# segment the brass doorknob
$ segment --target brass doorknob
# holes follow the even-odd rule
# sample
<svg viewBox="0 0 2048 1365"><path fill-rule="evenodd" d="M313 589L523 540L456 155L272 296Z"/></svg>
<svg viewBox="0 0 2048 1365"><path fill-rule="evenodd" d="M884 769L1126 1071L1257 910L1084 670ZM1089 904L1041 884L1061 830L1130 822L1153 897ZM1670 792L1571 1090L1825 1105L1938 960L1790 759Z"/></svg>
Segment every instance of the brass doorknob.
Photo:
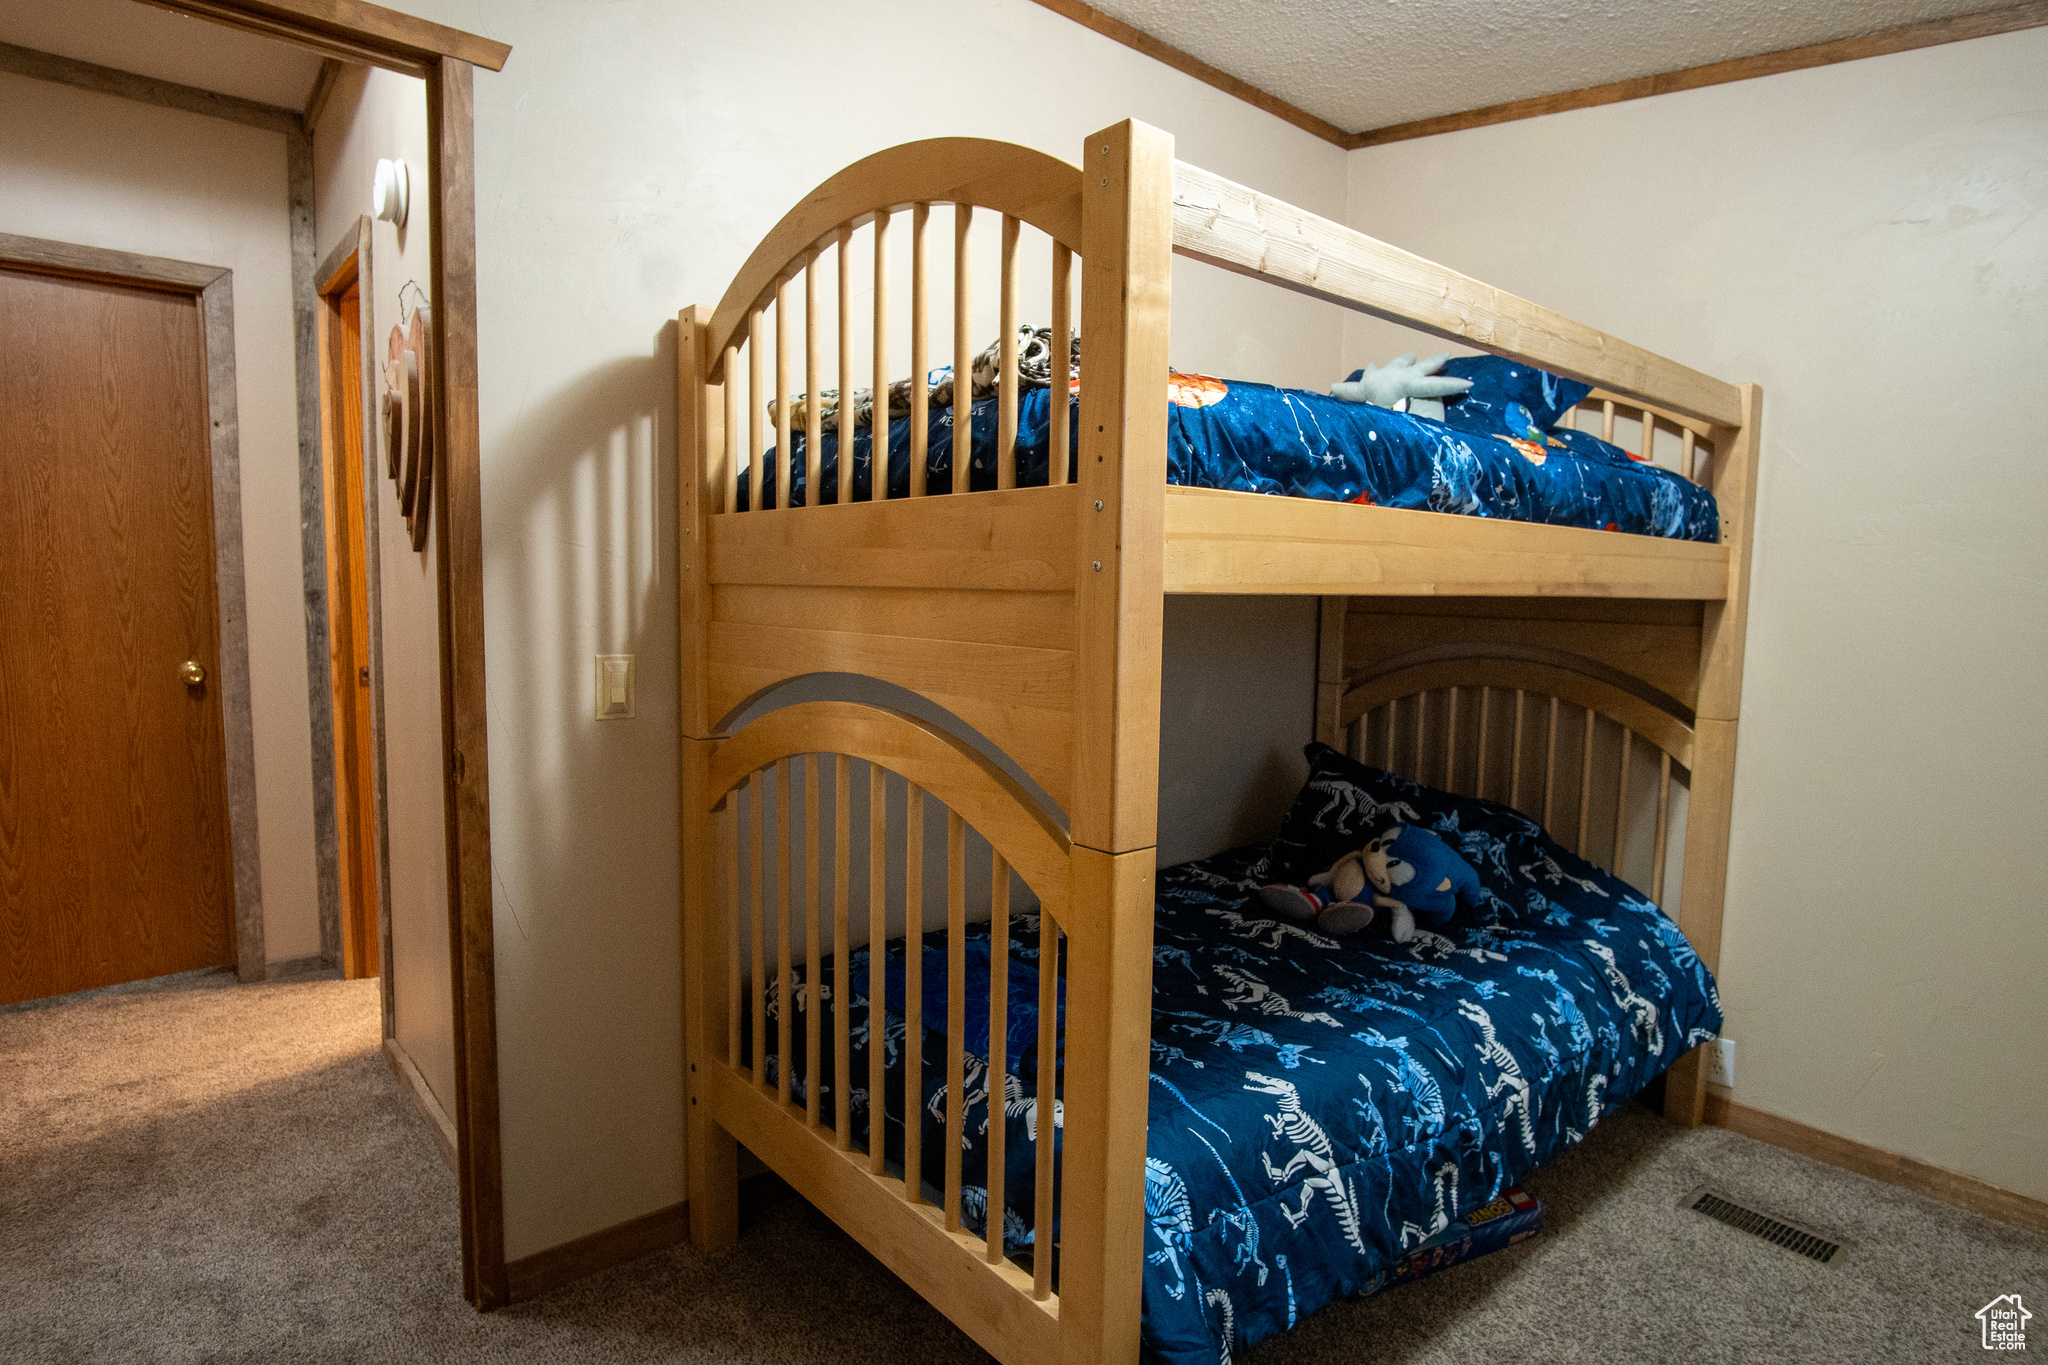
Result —
<svg viewBox="0 0 2048 1365"><path fill-rule="evenodd" d="M187 660L179 667L178 674L187 686L196 687L202 685L207 677L204 667L195 660Z"/></svg>

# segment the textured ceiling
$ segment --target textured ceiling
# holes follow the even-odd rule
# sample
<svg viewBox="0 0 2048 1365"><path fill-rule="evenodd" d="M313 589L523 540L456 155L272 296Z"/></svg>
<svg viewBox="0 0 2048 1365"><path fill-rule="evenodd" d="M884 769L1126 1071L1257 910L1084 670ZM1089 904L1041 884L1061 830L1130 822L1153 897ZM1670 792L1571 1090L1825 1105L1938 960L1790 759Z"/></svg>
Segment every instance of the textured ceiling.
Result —
<svg viewBox="0 0 2048 1365"><path fill-rule="evenodd" d="M0 0L0 42L295 110L302 109L319 70L320 57L287 44L128 0Z"/></svg>
<svg viewBox="0 0 2048 1365"><path fill-rule="evenodd" d="M1359 131L1865 33L1906 23L1990 9L2002 0L1091 0L1096 8L1348 131Z"/></svg>

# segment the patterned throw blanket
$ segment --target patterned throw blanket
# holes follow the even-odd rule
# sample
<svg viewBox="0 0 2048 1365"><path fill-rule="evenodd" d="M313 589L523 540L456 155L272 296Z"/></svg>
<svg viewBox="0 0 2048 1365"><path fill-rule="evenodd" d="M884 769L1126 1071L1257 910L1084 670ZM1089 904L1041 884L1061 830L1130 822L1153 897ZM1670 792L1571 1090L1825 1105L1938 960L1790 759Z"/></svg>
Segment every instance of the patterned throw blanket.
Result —
<svg viewBox="0 0 2048 1365"><path fill-rule="evenodd" d="M1049 389L1052 379L1052 328L1023 325L1018 332L1020 389ZM971 402L979 402L997 396L1001 345L998 339L977 355L973 360ZM929 409L950 408L953 402L953 366L932 369L927 376ZM908 418L911 408L912 379L906 378L888 386L890 420ZM852 401L855 427L870 427L873 419L873 390L866 388L855 390ZM833 422L839 409L839 390L822 390L818 397L821 422ZM791 425L800 427L808 423L808 395L798 394L791 399ZM1070 338L1069 387L1079 378L1080 340L1078 333ZM771 399L766 406L771 427L776 421L777 404Z"/></svg>

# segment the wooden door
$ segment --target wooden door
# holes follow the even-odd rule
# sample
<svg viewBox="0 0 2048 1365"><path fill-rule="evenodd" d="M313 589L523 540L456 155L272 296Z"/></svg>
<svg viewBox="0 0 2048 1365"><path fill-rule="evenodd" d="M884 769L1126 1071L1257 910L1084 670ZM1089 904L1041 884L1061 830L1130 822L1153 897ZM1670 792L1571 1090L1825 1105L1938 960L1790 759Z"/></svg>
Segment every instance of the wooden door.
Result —
<svg viewBox="0 0 2048 1365"><path fill-rule="evenodd" d="M233 962L233 882L225 789L205 349L199 301L188 294L0 269L0 1004Z"/></svg>
<svg viewBox="0 0 2048 1365"><path fill-rule="evenodd" d="M336 801L342 896L341 930L344 975L349 978L372 977L380 972L379 910L373 768L364 446L360 278L351 264L338 278L349 281L325 295L323 381L329 622L336 772Z"/></svg>

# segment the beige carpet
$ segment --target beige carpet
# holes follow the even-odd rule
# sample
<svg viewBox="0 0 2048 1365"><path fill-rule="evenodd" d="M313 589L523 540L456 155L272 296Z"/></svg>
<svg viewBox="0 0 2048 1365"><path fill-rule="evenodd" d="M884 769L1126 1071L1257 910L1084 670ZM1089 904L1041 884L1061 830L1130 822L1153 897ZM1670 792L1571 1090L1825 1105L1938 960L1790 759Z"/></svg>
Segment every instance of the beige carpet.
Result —
<svg viewBox="0 0 2048 1365"><path fill-rule="evenodd" d="M667 1250L496 1315L478 1316L460 1300L454 1180L378 1054L376 983L321 980L239 987L221 973L0 1012L0 1362L140 1361L868 1362L986 1360L965 1338L799 1199L761 1211L737 1248L711 1258ZM1983 1358L1972 1313L1996 1295L2019 1292L2037 1314L2035 1351L2048 1350L2048 1241L1713 1129L1681 1134L1642 1109L1626 1109L1527 1183L1547 1202L1549 1229L1534 1242L1370 1300L1333 1306L1239 1358L1254 1365L1333 1365L1337 1362L1752 1360L1940 1361ZM1686 1189L1709 1182L1848 1242L1835 1264L1820 1267L1675 1206Z"/></svg>

